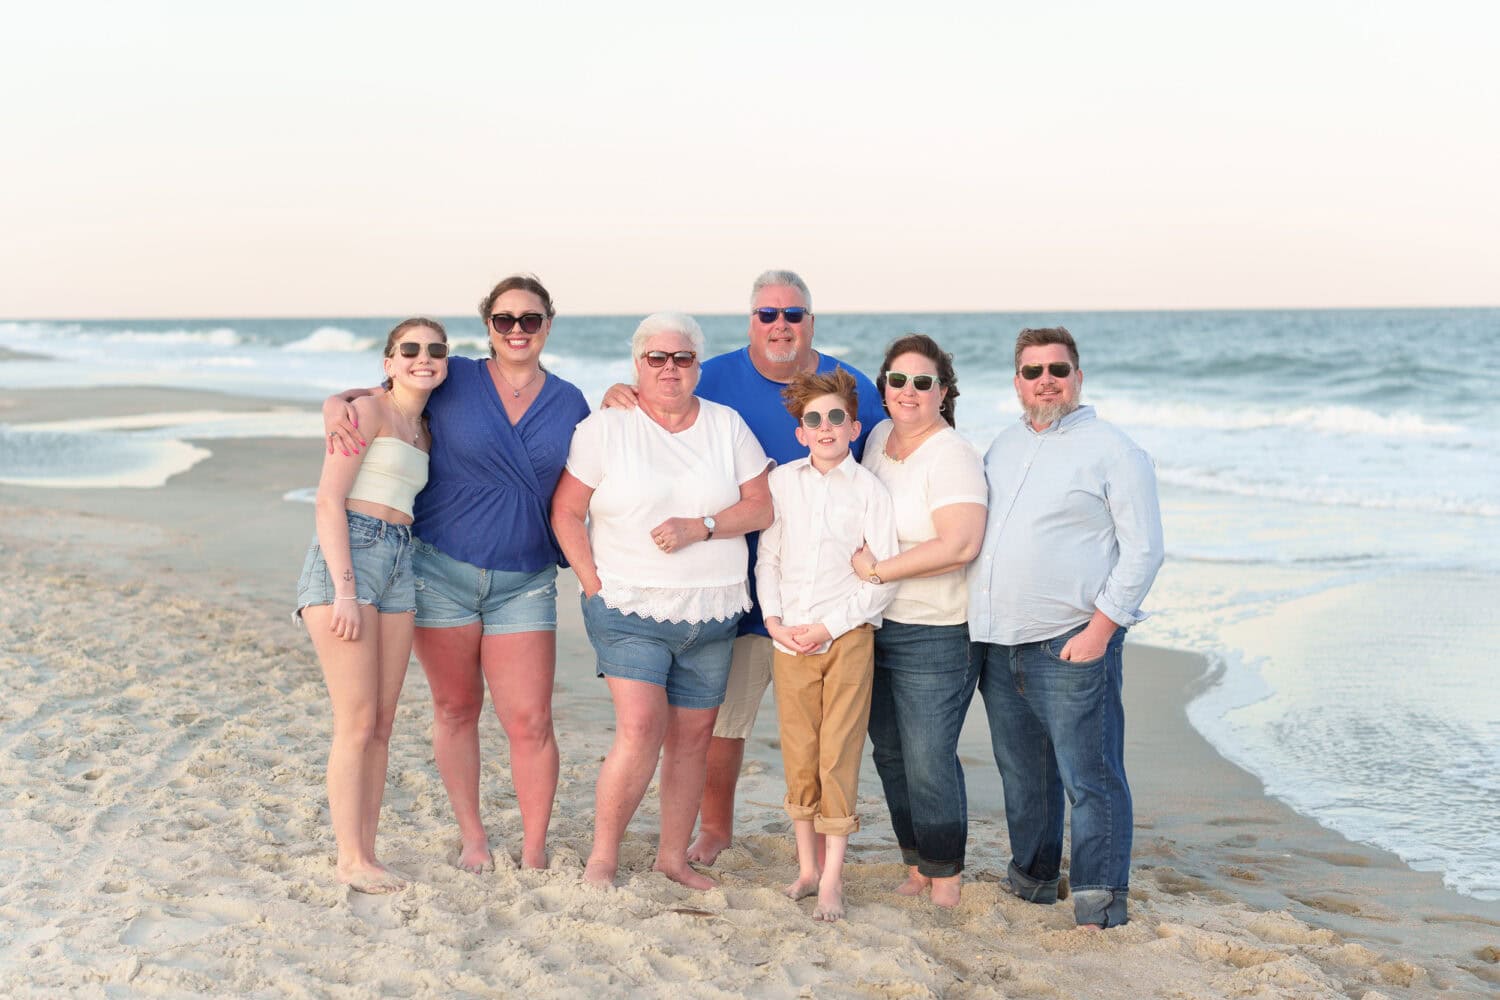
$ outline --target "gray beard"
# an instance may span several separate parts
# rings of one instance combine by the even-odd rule
[[[776,352],[768,348],[765,356],[768,361],[775,364],[788,364],[797,360],[798,356],[796,349],[794,347],[784,352]]]
[[[1079,401],[1075,400],[1071,402],[1060,402],[1033,407],[1025,407],[1025,414],[1029,422],[1036,426],[1049,426],[1077,409],[1080,405]]]

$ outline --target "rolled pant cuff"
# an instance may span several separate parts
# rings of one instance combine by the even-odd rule
[[[1038,879],[1026,874],[1012,860],[1008,867],[1006,878],[1002,884],[1008,893],[1026,901],[1046,906],[1057,902],[1060,876],[1047,880]]]
[[[784,800],[783,805],[786,812],[790,819],[794,821],[816,821],[817,815],[817,807],[798,804]]]
[[[1128,922],[1127,906],[1128,889],[1091,888],[1083,889],[1075,887],[1073,891],[1075,922],[1080,925],[1091,924],[1106,928],[1124,925]]]
[[[860,829],[860,823],[857,816],[828,818],[820,815],[813,818],[814,829],[817,834],[847,837]]]

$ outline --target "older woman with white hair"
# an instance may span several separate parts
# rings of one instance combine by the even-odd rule
[[[714,884],[691,867],[685,857],[704,782],[708,744],[726,686],[737,622],[749,606],[746,533],[767,528],[772,518],[767,458],[748,426],[732,409],[694,396],[705,344],[700,327],[689,315],[659,312],[641,321],[632,341],[639,407],[598,411],[578,425],[552,504],[552,525],[560,546],[581,583],[585,626],[597,655],[597,674],[606,678],[616,711],[615,739],[596,781],[596,835],[583,877],[593,886],[613,885],[622,838],[661,760],[660,836],[654,869],[691,888],[706,889]]]

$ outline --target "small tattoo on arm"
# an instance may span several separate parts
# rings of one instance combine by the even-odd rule
[[[342,577],[346,582],[354,580],[354,575],[352,569],[346,569]]]

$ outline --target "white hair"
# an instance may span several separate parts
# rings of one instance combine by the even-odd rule
[[[769,287],[790,287],[796,289],[804,300],[805,308],[810,312],[813,306],[811,293],[805,281],[795,272],[788,270],[767,270],[757,277],[752,287],[750,306],[755,308],[755,298],[762,289]]]
[[[669,333],[678,333],[688,338],[700,362],[705,359],[706,343],[701,327],[694,318],[684,313],[674,312],[659,312],[648,316],[640,322],[633,336],[631,346],[632,359],[637,358],[644,352],[646,344],[650,338],[658,334]]]

